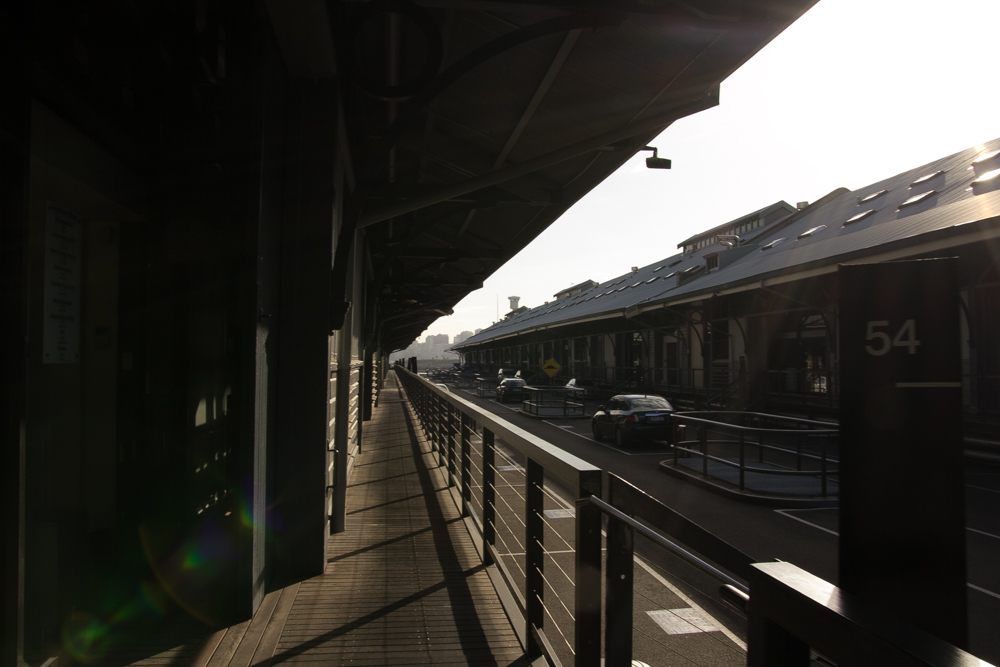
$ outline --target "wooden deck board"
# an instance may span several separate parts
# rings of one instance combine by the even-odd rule
[[[327,573],[268,594],[254,618],[168,650],[144,652],[140,645],[132,659],[106,664],[159,665],[191,665],[195,667],[270,667],[282,663],[341,666],[424,665],[528,666],[528,662],[448,490],[446,479],[424,441],[414,432],[394,376],[390,374],[371,421],[365,424],[362,450],[355,464],[347,493],[347,532],[329,537]]]
[[[329,537],[327,573],[301,583],[270,661],[272,666],[282,662],[339,665],[517,665],[528,663],[448,491],[446,479],[426,447],[410,428],[402,397],[391,374],[372,420],[365,425],[363,446],[347,491],[347,532]]]

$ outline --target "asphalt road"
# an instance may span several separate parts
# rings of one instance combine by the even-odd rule
[[[718,494],[659,471],[658,462],[669,457],[666,445],[635,446],[622,451],[609,442],[595,442],[591,436],[589,419],[539,419],[522,415],[515,404],[504,405],[463,390],[452,390],[471,401],[604,470],[615,473],[761,562],[780,560],[791,562],[830,582],[837,583],[838,509],[777,508],[752,504]],[[966,472],[967,510],[968,595],[970,627],[970,652],[996,665],[1000,660],[1000,573],[1000,467],[970,464]],[[714,621],[724,624],[736,639],[745,638],[745,620],[714,601],[715,582],[663,556],[656,549],[636,549],[661,573],[669,573],[668,582],[705,612]],[[666,587],[651,574],[642,584],[637,577],[636,589],[643,585],[651,600],[657,596],[652,592]],[[644,631],[659,636],[647,622],[653,616],[637,612],[637,643]],[[718,649],[715,658],[696,659],[694,664],[721,664]],[[676,599],[667,604],[681,604]]]

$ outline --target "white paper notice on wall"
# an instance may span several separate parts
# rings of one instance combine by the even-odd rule
[[[82,246],[82,224],[77,216],[47,202],[46,218],[43,325],[43,364],[80,363],[80,314]]]

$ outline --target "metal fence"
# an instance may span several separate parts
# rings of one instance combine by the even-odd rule
[[[476,377],[475,384],[476,394],[481,397],[495,397],[498,384],[498,381],[492,377]],[[464,388],[460,383],[458,388]]]
[[[583,418],[585,415],[583,402],[578,398],[579,392],[563,387],[529,387],[525,388],[525,397],[522,403],[523,412],[531,416],[540,417]]]
[[[626,667],[632,666],[635,622],[634,596],[644,595],[634,584],[635,555],[641,542],[714,582],[716,601],[746,615],[747,665],[810,665],[819,654],[840,664],[988,665],[941,640],[897,621],[879,620],[881,612],[859,600],[839,604],[845,597],[832,585],[786,563],[756,563],[746,554],[610,472],[602,488],[602,471],[463,399],[397,367],[397,376],[440,465],[447,470],[451,495],[459,507],[508,614],[530,659],[544,655],[550,665]],[[797,429],[770,429],[774,415],[754,415],[761,427],[724,423],[734,433]],[[696,654],[685,654],[674,647],[665,647],[665,663],[702,664]],[[791,419],[806,438],[825,430],[822,423]],[[678,415],[687,428],[709,421],[693,415]],[[605,518],[607,563],[602,569],[602,530]],[[801,461],[811,461],[809,447],[801,447]],[[942,654],[954,660],[941,662]]]
[[[528,654],[545,655],[552,665],[600,666],[601,592],[601,512],[586,502],[592,496],[600,497],[602,471],[453,394],[447,393],[400,369],[396,372],[441,465],[447,469],[451,490],[473,534],[481,536],[481,555],[498,589],[511,592],[501,599]],[[563,488],[571,498],[568,504],[552,489]]]
[[[747,490],[769,493],[829,497],[839,494],[838,476],[839,427],[835,424],[754,412],[717,411],[713,412],[680,412],[672,415],[677,434],[673,449],[673,465],[701,472],[704,477],[711,477],[734,484],[742,491]]]

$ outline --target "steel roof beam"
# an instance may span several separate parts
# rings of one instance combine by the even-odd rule
[[[358,226],[363,227],[424,208],[444,201],[523,176],[642,133],[664,128],[679,119],[718,105],[718,86],[712,92],[696,101],[578,142],[522,162],[456,183],[438,188],[426,195],[383,207],[363,216]]]
[[[410,247],[398,250],[394,256],[399,259],[427,259],[436,258],[446,261],[457,261],[463,259],[497,260],[505,258],[501,251],[476,250],[467,250],[458,248]]]

